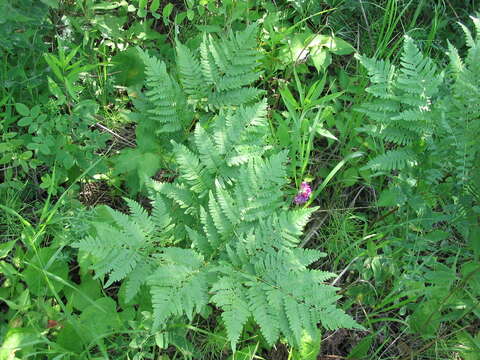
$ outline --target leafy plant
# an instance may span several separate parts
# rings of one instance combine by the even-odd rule
[[[170,160],[170,140],[184,141],[193,122],[198,120],[203,121],[206,115],[216,109],[228,108],[250,103],[259,97],[262,91],[249,85],[261,76],[257,68],[259,56],[256,50],[256,26],[250,25],[243,32],[231,33],[228,38],[215,39],[210,35],[205,35],[198,51],[199,56],[184,45],[178,42],[176,47],[179,82],[173,75],[168,74],[165,63],[139,49],[140,55],[145,64],[146,84],[147,91],[133,100],[137,111],[130,116],[137,124],[136,130],[137,148],[125,150],[116,158],[115,175],[126,174],[129,187],[135,192],[142,189],[147,178],[155,174],[162,164],[168,165]]]
[[[449,320],[456,324],[469,315],[474,319],[479,317],[471,301],[477,295],[474,265],[471,260],[478,259],[479,201],[478,193],[480,152],[477,139],[480,135],[478,120],[480,114],[477,102],[473,103],[480,95],[480,70],[478,66],[478,52],[480,48],[480,20],[473,18],[477,36],[472,35],[468,28],[462,25],[468,48],[466,56],[462,59],[456,48],[449,44],[448,58],[451,64],[441,72],[434,61],[423,54],[409,37],[405,38],[399,69],[388,61],[358,57],[369,73],[372,85],[366,90],[373,96],[373,100],[360,106],[358,110],[367,115],[374,123],[362,129],[380,142],[385,152],[374,156],[364,167],[378,175],[388,175],[390,185],[380,196],[379,205],[393,207],[384,217],[394,214],[396,219],[376,228],[390,239],[377,244],[370,240],[368,247],[368,259],[364,264],[370,271],[363,270],[363,277],[389,289],[384,301],[376,304],[377,311],[369,315],[374,316],[388,309],[399,308],[409,312],[408,323],[410,331],[431,339],[441,332],[440,324]],[[465,311],[460,313],[455,308],[456,303],[466,303]],[[450,254],[447,261],[441,260],[442,254]],[[388,263],[397,265],[388,268]]]
[[[0,10],[3,15],[0,24],[0,32],[5,35],[0,39],[2,66],[0,73],[0,80],[3,85],[0,91],[0,98],[14,99],[18,102],[35,100],[43,91],[45,80],[40,74],[44,71],[40,55],[48,48],[42,39],[52,28],[48,21],[49,6],[44,2],[40,1],[33,3],[29,0],[23,0],[15,1],[7,0],[0,3]]]
[[[267,125],[265,118],[266,105],[264,101],[251,106],[241,106],[236,110],[221,110],[212,126],[207,127],[197,124],[191,148],[174,142],[173,149],[180,174],[174,182],[153,183],[152,187],[153,209],[150,216],[139,204],[129,200],[130,216],[108,208],[109,220],[95,223],[95,233],[73,245],[92,257],[97,277],[109,276],[105,286],[125,278],[128,299],[132,299],[144,283],[150,288],[154,313],[154,328],[161,329],[168,335],[169,323],[185,317],[191,321],[195,314],[204,314],[209,306],[214,305],[222,310],[222,317],[232,348],[237,345],[245,324],[251,317],[257,323],[268,344],[273,345],[282,335],[293,345],[299,345],[304,332],[315,339],[317,322],[329,330],[341,327],[360,328],[351,318],[332,304],[338,298],[333,287],[323,283],[334,274],[307,268],[314,262],[325,255],[319,251],[297,248],[302,229],[314,209],[289,210],[282,189],[286,184],[285,163],[287,159],[285,152],[265,153]]]
[[[45,53],[44,58],[51,70],[58,83],[56,83],[50,76],[48,79],[50,91],[57,97],[57,104],[60,105],[74,101],[78,101],[80,93],[84,89],[78,85],[78,81],[81,74],[90,71],[98,66],[95,64],[84,64],[84,59],[74,61],[77,54],[80,48],[80,45],[73,49],[67,54],[65,53],[64,44],[60,41],[58,41],[58,57],[50,53]]]
[[[20,161],[27,156],[33,157],[28,163],[28,168],[35,169],[41,165],[56,166],[55,178],[48,174],[42,174],[42,182],[41,187],[56,194],[58,190],[58,186],[68,180],[72,183],[82,172],[90,167],[97,158],[95,152],[104,146],[107,139],[106,135],[90,128],[95,122],[94,116],[98,110],[98,106],[93,100],[85,100],[75,105],[70,114],[64,114],[56,107],[62,104],[63,100],[59,103],[52,101],[49,108],[36,105],[30,109],[22,103],[15,104],[15,109],[21,116],[17,123],[19,127],[26,128],[27,135],[18,137],[18,141],[28,149],[19,160],[19,165],[27,166]]]
[[[468,195],[468,184],[475,184],[475,170],[478,166],[480,148],[475,140],[480,133],[477,120],[479,115],[478,105],[471,102],[478,96],[479,89],[476,56],[480,43],[480,33],[474,39],[468,29],[464,27],[469,49],[467,57],[463,61],[454,47],[450,44],[449,51],[450,67],[448,72],[440,72],[432,60],[421,53],[411,38],[406,37],[401,60],[401,66],[399,70],[388,61],[374,60],[359,56],[360,60],[369,72],[373,84],[366,90],[373,95],[375,100],[360,106],[358,110],[366,114],[373,120],[374,124],[363,129],[369,134],[387,145],[388,150],[370,160],[366,168],[379,172],[401,171],[392,184],[391,190],[387,193],[396,204],[408,203],[413,209],[424,214],[437,205],[441,206],[450,213],[448,204],[461,206],[461,199],[475,201],[474,197]],[[474,18],[475,25],[480,32],[479,20]],[[455,196],[460,202],[454,201]]]

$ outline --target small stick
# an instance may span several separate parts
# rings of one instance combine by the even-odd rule
[[[111,134],[121,140],[127,145],[134,148],[136,147],[136,145],[127,139],[118,134],[106,127],[100,123],[97,122],[95,125],[105,131]]]

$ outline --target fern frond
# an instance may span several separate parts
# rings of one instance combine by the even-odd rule
[[[242,213],[242,217],[247,221],[251,221],[258,220],[267,216],[283,205],[282,193],[280,189],[286,182],[286,170],[283,164],[286,162],[287,152],[282,152],[265,159],[255,158],[251,160],[244,166],[240,168],[239,173],[238,183],[234,190],[235,194],[236,203]]]
[[[395,67],[391,65],[389,61],[371,59],[357,54],[355,56],[360,62],[367,70],[373,85],[369,86],[366,91],[377,97],[384,99],[388,99],[392,98],[393,94],[393,82],[395,78]]]
[[[376,122],[381,123],[387,123],[391,117],[396,116],[400,110],[400,102],[390,99],[385,100],[381,99],[375,99],[368,103],[362,104],[354,110],[366,114],[370,118]]]
[[[274,308],[271,307],[268,301],[268,297],[264,295],[272,290],[267,286],[258,285],[258,286],[250,287],[247,291],[247,295],[249,302],[249,308],[260,328],[262,334],[270,346],[274,345],[280,335],[280,327],[277,313]]]
[[[177,162],[182,173],[181,178],[185,179],[192,191],[198,194],[199,198],[206,196],[211,183],[213,182],[213,178],[208,174],[204,166],[200,162],[199,157],[191,151],[184,145],[173,142],[173,151]]]
[[[406,149],[397,149],[388,151],[384,154],[378,156],[368,162],[364,169],[371,169],[377,171],[386,171],[399,170],[403,169],[408,165],[412,165],[416,164],[416,160],[415,156],[413,152]]]
[[[229,235],[231,230],[233,226],[228,217],[225,215],[212,192],[209,192],[209,199],[208,203],[209,213],[213,221],[218,232],[221,236],[225,236]]]
[[[301,335],[305,332],[312,334],[316,331],[317,322],[327,323],[337,321],[329,318],[322,320],[320,314],[324,314],[333,306],[331,302],[337,298],[334,287],[322,284],[318,281],[330,278],[332,274],[315,271],[306,271],[306,265],[323,255],[314,251],[276,251],[272,249],[263,251],[252,249],[247,265],[242,259],[235,260],[236,254],[244,252],[239,244],[232,260],[220,268],[214,269],[223,275],[213,288],[220,291],[215,296],[215,301],[222,310],[224,305],[231,306],[233,294],[240,294],[244,292],[243,288],[246,288],[249,313],[245,307],[245,301],[243,297],[240,302],[242,307],[245,321],[251,315],[260,328],[268,343],[274,343],[281,334],[285,335],[291,344],[299,344],[301,340]],[[352,319],[345,315],[338,322],[349,326],[358,327]],[[234,263],[243,264],[244,270],[232,268]],[[236,325],[233,329],[236,336],[240,333],[241,328]]]
[[[197,59],[189,48],[179,42],[176,43],[177,64],[183,89],[185,93],[195,99],[200,100],[207,92],[207,88],[206,82],[202,74],[202,69]]]
[[[152,302],[154,311],[154,321],[153,328],[157,329],[167,321],[170,317],[185,315],[191,320],[194,313],[200,313],[208,302],[208,280],[206,276],[206,272],[202,271],[204,267],[203,257],[192,250],[177,248],[166,248],[159,257],[160,263],[158,268],[148,279],[148,283],[151,287]]]
[[[208,84],[214,85],[215,87],[217,83],[220,76],[218,68],[216,64],[209,48],[209,44],[212,40],[211,35],[204,34],[203,40],[199,48],[200,52],[200,61],[202,73]]]
[[[207,256],[211,255],[213,251],[213,249],[206,236],[203,235],[187,226],[186,229],[188,233],[190,239],[192,243],[193,248],[198,250],[202,255]]]
[[[396,87],[408,94],[412,94],[421,98],[429,99],[430,98],[438,93],[438,89],[443,77],[437,74],[437,67],[431,59],[423,55],[415,44],[412,38],[405,36],[403,51],[401,58],[401,63],[400,74],[396,82]],[[405,101],[403,97],[401,101]]]
[[[213,105],[217,107],[226,106],[230,106],[246,104],[250,103],[265,93],[265,91],[251,87],[246,87],[238,89],[232,89],[232,90],[215,93],[210,94],[209,98],[209,102]]]
[[[148,263],[149,259],[144,249],[149,246],[149,239],[140,233],[135,233],[139,227],[136,223],[127,224],[122,220],[122,226],[115,228],[107,224],[95,223],[97,237],[88,237],[73,244],[73,247],[92,255],[96,260],[93,266],[97,278],[109,276],[108,280],[105,284],[105,288],[117,281],[124,279],[136,269],[137,265],[143,263]],[[138,238],[132,241],[132,234]],[[112,214],[119,213],[112,210]]]
[[[152,203],[153,209],[152,208],[151,220],[154,224],[155,228],[158,232],[165,232],[167,227],[170,225],[172,220],[170,216],[167,208],[162,198],[157,194],[150,194],[154,199]]]
[[[237,166],[245,163],[254,158],[262,155],[265,151],[265,139],[268,129],[265,116],[267,103],[263,100],[262,102],[249,106],[238,108],[236,112],[229,111],[221,112],[215,124],[213,135],[216,149],[220,154],[224,156],[228,166]]]
[[[213,249],[218,248],[222,241],[219,233],[213,220],[211,215],[202,207],[200,209],[200,219],[204,233],[206,234],[207,239]]]
[[[146,210],[138,203],[128,198],[124,198],[124,200],[127,204],[129,208],[130,212],[130,216],[134,223],[138,224],[140,230],[146,234],[150,234],[154,231],[155,227],[154,222],[150,218]],[[128,223],[130,219],[122,214],[123,222]]]
[[[468,47],[471,48],[475,47],[476,43],[469,28],[463,24],[462,23],[458,23],[462,29],[464,33],[465,39],[465,41]]]
[[[162,125],[158,130],[159,133],[168,132],[172,132],[181,130],[184,121],[183,116],[186,106],[186,100],[178,85],[167,73],[165,63],[154,57],[152,57],[142,50],[138,49],[139,53],[145,64],[146,84],[147,90],[145,94],[150,105],[147,111],[151,119],[158,122]]]
[[[221,308],[223,311],[221,316],[225,324],[227,334],[233,349],[235,348],[244,326],[251,314],[249,308],[248,301],[243,290],[240,287],[239,283],[228,277],[223,277],[212,286],[211,291],[215,294],[211,297],[211,301]]]
[[[312,207],[310,208],[302,208],[293,210],[280,214],[280,224],[282,231],[287,232],[292,235],[299,237],[303,234],[303,230],[307,223],[310,219],[312,215],[319,207]]]
[[[131,271],[126,279],[126,290],[125,299],[128,304],[140,290],[141,286],[146,283],[147,278],[151,275],[154,270],[153,264],[149,262],[142,262],[137,264],[135,268]]]
[[[450,60],[450,65],[454,73],[458,75],[460,73],[464,70],[464,65],[463,61],[460,56],[457,49],[449,42],[448,43],[448,50],[447,54]]]
[[[314,250],[297,249],[303,229],[315,208],[288,210],[290,202],[283,192],[288,182],[286,166],[288,151],[279,152],[266,144],[270,131],[267,119],[267,100],[253,103],[262,91],[250,86],[259,76],[255,35],[257,28],[253,25],[222,39],[206,34],[197,53],[177,43],[178,74],[182,87],[168,74],[164,63],[142,52],[142,57],[146,65],[146,92],[139,94],[136,118],[145,136],[159,128],[175,163],[175,176],[171,183],[150,181],[151,215],[134,201],[126,200],[131,213],[127,215],[109,209],[107,222],[95,226],[96,234],[80,241],[76,246],[90,255],[95,261],[94,269],[97,277],[108,277],[108,284],[124,278],[127,302],[141,290],[149,288],[153,309],[153,328],[160,346],[166,347],[176,336],[169,326],[174,322],[192,321],[196,314],[205,314],[207,304],[215,304],[219,308],[228,337],[233,349],[240,340],[245,324],[251,319],[258,325],[267,342],[272,345],[283,335],[292,345],[298,345],[305,334],[316,337],[318,324],[324,321],[318,314],[329,309],[338,298],[336,288],[323,284],[332,274],[306,268],[325,254]],[[192,141],[185,141],[186,132],[182,135],[190,109],[200,112]],[[157,143],[159,136],[138,141],[147,147],[154,158],[162,149]],[[393,117],[403,109],[394,105]],[[371,111],[385,111],[379,106]],[[338,324],[351,324],[341,320]],[[389,101],[395,103],[393,96]]]
[[[383,130],[375,132],[374,134],[385,141],[390,142],[397,145],[403,145],[403,146],[412,144],[419,139],[418,138],[419,132],[404,128],[400,128],[391,126],[383,129]],[[425,129],[423,127],[421,134]]]
[[[154,181],[150,184],[154,190],[177,203],[181,208],[186,209],[186,214],[196,213],[198,210],[198,198],[189,190],[184,186],[178,184],[164,183]]]
[[[229,221],[233,226],[240,222],[242,220],[238,211],[238,208],[233,198],[227,190],[221,185],[219,181],[215,181],[215,191],[217,199],[223,213]]]
[[[214,175],[220,172],[223,168],[224,163],[218,153],[214,143],[210,137],[201,125],[197,124],[194,134],[195,144],[199,152],[199,156],[203,164],[210,173],[210,174]]]
[[[333,306],[330,306],[323,310],[318,311],[315,315],[319,316],[322,320],[322,325],[326,328],[331,330],[341,328],[357,329],[361,330],[363,328],[357,324],[351,317],[344,312],[338,309]]]

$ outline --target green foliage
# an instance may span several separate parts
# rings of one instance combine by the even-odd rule
[[[0,73],[0,81],[2,85],[0,92],[0,98],[14,98],[18,102],[32,100],[42,92],[42,88],[45,84],[45,80],[42,76],[38,76],[44,69],[41,59],[41,55],[47,48],[47,44],[42,40],[52,28],[48,21],[49,6],[42,1],[20,0],[5,0],[0,3],[0,9],[2,16],[0,23],[0,31],[3,35],[0,40],[0,47],[2,66]]]
[[[367,90],[374,98],[357,109],[372,119],[373,125],[362,128],[378,141],[386,151],[373,157],[365,167],[378,175],[388,175],[390,184],[380,195],[379,206],[393,207],[385,217],[396,215],[376,226],[385,241],[368,241],[368,255],[362,267],[362,277],[385,290],[385,300],[378,304],[368,290],[357,287],[357,297],[366,303],[375,304],[377,314],[397,308],[407,314],[408,331],[427,339],[438,337],[446,323],[458,324],[479,318],[472,300],[479,295],[473,275],[478,269],[472,262],[478,260],[479,199],[478,194],[480,155],[480,148],[476,139],[480,137],[479,114],[478,100],[480,88],[478,61],[478,52],[480,48],[480,24],[478,18],[472,18],[476,31],[475,37],[463,24],[467,47],[466,54],[463,58],[455,47],[449,43],[448,66],[440,70],[432,59],[422,53],[411,38],[406,36],[399,68],[388,61],[358,57],[369,73],[371,85]],[[464,310],[460,313],[455,306],[459,303],[465,304]]]
[[[75,105],[69,114],[62,113],[58,103],[53,101],[46,106],[36,105],[30,109],[22,103],[15,104],[16,111],[20,116],[16,126],[26,129],[26,133],[15,138],[19,145],[28,149],[17,160],[12,156],[5,156],[3,162],[11,161],[15,164],[21,165],[25,171],[44,165],[55,167],[56,171],[53,178],[48,174],[42,175],[41,187],[55,194],[59,191],[58,186],[67,181],[71,183],[84,171],[90,168],[97,158],[95,151],[103,147],[108,137],[97,130],[92,130],[91,126],[95,123],[95,116],[98,110],[98,106],[93,100],[84,100]],[[101,168],[97,166],[92,172]]]
[[[162,164],[168,166],[171,159],[169,142],[173,139],[180,143],[185,140],[187,130],[194,119],[193,110],[203,111],[205,116],[215,109],[225,109],[250,103],[259,97],[262,91],[250,86],[260,75],[258,69],[259,55],[255,48],[257,27],[252,24],[242,31],[230,34],[227,38],[216,39],[210,35],[205,35],[198,51],[200,56],[178,41],[176,48],[179,83],[174,76],[168,74],[165,63],[139,49],[139,54],[145,65],[145,83],[146,91],[133,100],[137,112],[131,114],[131,118],[137,122],[136,134],[137,148],[123,151],[116,160],[115,174],[126,174],[127,184],[134,193],[142,189],[147,178],[153,176]]]
[[[456,23],[468,21],[476,5],[460,0],[128,0],[128,1],[0,0],[0,359],[314,359],[326,355],[368,359],[419,358],[478,358],[479,335],[478,19],[474,18],[476,34]],[[359,327],[333,304],[340,296],[329,284],[332,271],[341,273],[331,284],[344,288],[342,308],[368,328],[368,333],[330,330],[342,326]],[[290,207],[296,187],[307,180],[313,191],[305,206]],[[371,154],[371,161],[362,169],[360,154]],[[354,50],[366,55],[358,63],[349,56]],[[142,192],[135,201],[119,198]]]
[[[462,60],[454,47],[450,44],[449,51],[450,67],[441,72],[431,59],[421,53],[411,38],[406,36],[399,70],[387,61],[377,61],[361,56],[357,57],[368,70],[372,84],[367,90],[375,99],[357,108],[375,122],[372,126],[364,128],[367,133],[386,144],[391,150],[376,156],[365,167],[378,172],[402,171],[392,185],[401,189],[408,198],[415,199],[416,204],[411,206],[424,213],[442,201],[444,210],[448,213],[448,204],[461,206],[454,198],[458,196],[462,199],[469,198],[474,201],[466,186],[476,182],[475,171],[478,167],[480,149],[476,141],[480,133],[478,122],[478,105],[471,100],[478,97],[479,85],[479,71],[476,58],[479,46],[479,34],[475,39],[465,26],[464,29],[469,49],[466,59]],[[473,19],[478,29],[478,19]]]
[[[303,227],[314,209],[288,210],[282,189],[286,184],[286,152],[266,153],[263,140],[268,132],[265,116],[265,102],[232,110],[221,111],[211,127],[204,128],[201,124],[197,124],[191,149],[183,145],[174,143],[174,154],[179,167],[179,177],[172,183],[152,183],[153,209],[151,218],[137,205],[129,200],[132,215],[126,216],[109,209],[116,225],[96,224],[96,234],[76,243],[76,247],[91,254],[96,260],[93,267],[100,278],[108,273],[107,285],[126,277],[128,293],[131,282],[147,279],[151,294],[154,313],[154,327],[168,330],[170,321],[185,315],[191,321],[194,315],[203,313],[209,303],[222,309],[222,318],[233,349],[239,341],[245,324],[251,317],[257,323],[268,344],[273,345],[282,334],[292,344],[300,344],[304,332],[312,338],[316,336],[317,322],[328,329],[360,327],[349,317],[332,304],[338,299],[335,288],[324,283],[332,274],[318,270],[310,270],[308,266],[325,255],[317,251],[297,248]],[[172,225],[173,241],[183,246],[167,247],[167,241],[155,240],[150,236],[166,236],[166,232],[154,227],[167,225],[165,210],[176,220]],[[137,267],[140,261],[150,261],[151,265]]]
[[[248,86],[259,79],[260,73],[257,68],[260,57],[256,47],[256,38],[257,26],[253,24],[246,27],[244,31],[235,34],[230,33],[228,38],[217,40],[210,35],[205,35],[199,49],[199,59],[186,47],[179,43],[177,45],[178,68],[180,79],[186,94],[198,101],[206,101],[206,104],[220,108],[226,106],[234,106],[248,103],[258,98],[262,91]]]

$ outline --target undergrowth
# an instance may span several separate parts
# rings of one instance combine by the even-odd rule
[[[389,359],[480,359],[480,182],[479,173],[480,23],[476,1],[225,0],[145,1],[4,0],[1,4],[0,135],[0,360],[31,359]]]

